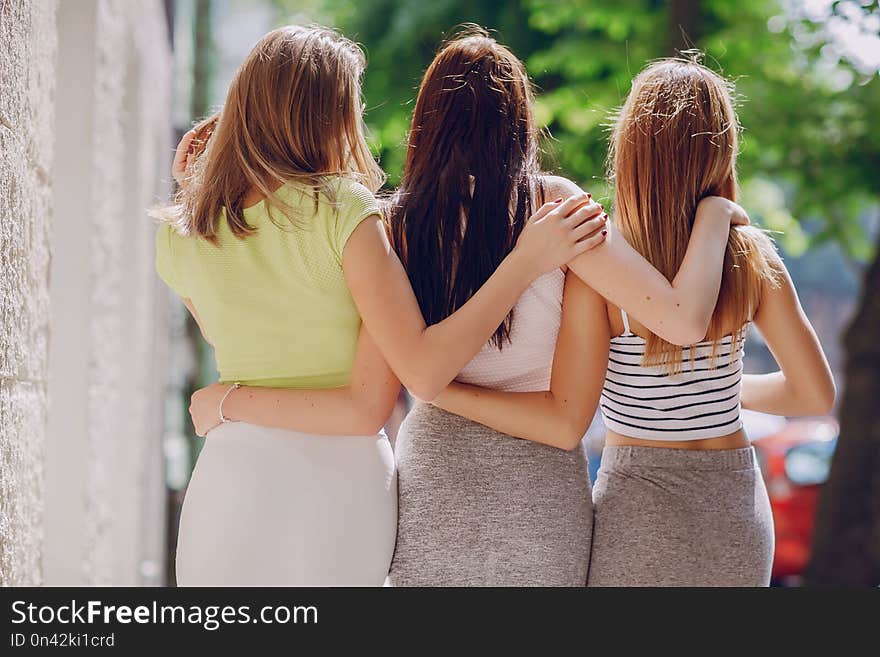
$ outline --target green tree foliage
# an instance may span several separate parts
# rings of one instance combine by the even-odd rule
[[[435,0],[428,2],[402,2],[398,0],[364,0],[354,3],[338,3],[331,0],[324,7],[341,6],[336,24],[347,36],[363,44],[368,53],[369,65],[364,82],[368,122],[372,144],[381,158],[391,184],[396,184],[402,170],[405,153],[405,142],[414,100],[424,71],[443,39],[454,33],[458,25],[474,23],[497,30],[501,40],[522,56],[549,45],[550,37],[529,28],[530,9],[518,2]]]
[[[743,175],[744,201],[768,227],[784,231],[787,249],[797,252],[807,246],[806,236],[792,217],[813,221],[812,243],[835,239],[860,260],[870,255],[859,218],[877,199],[880,164],[880,135],[871,119],[880,111],[880,88],[873,75],[859,79],[847,63],[822,67],[819,53],[822,43],[801,47],[794,35],[810,29],[804,21],[786,15],[776,2],[764,0],[704,0],[688,3],[699,12],[694,18],[695,34],[687,34],[687,43],[707,53],[706,63],[736,82],[744,133],[740,169]],[[541,100],[541,118],[548,123],[559,140],[560,166],[585,183],[600,168],[606,142],[605,117],[623,100],[633,75],[650,59],[670,55],[670,44],[669,4],[637,0],[612,4],[591,0],[558,3],[551,0],[530,0],[533,26],[555,36],[551,47],[528,58],[530,70],[546,90]]]
[[[470,23],[491,29],[500,41],[511,48],[523,59],[536,52],[551,47],[553,36],[531,26],[533,10],[526,2],[487,0],[433,0],[429,2],[410,2],[399,0],[312,0],[313,10],[304,12],[300,0],[274,0],[280,11],[281,22],[307,17],[312,20],[331,24],[362,44],[367,51],[369,64],[364,83],[371,142],[389,176],[389,184],[394,185],[399,180],[405,155],[405,142],[413,104],[422,75],[442,41],[453,34],[459,26]]]
[[[808,37],[814,26],[800,19],[785,23],[774,4],[754,0],[736,3],[735,13],[728,2],[712,0],[713,16],[719,27],[703,46],[718,56],[726,73],[737,79],[742,101],[741,118],[746,130],[741,167],[750,182],[758,180],[780,182],[786,191],[786,205],[794,216],[812,221],[812,245],[831,239],[838,241],[852,257],[864,261],[871,253],[860,218],[868,207],[876,206],[879,188],[876,172],[880,169],[880,131],[876,130],[874,118],[880,110],[880,85],[876,80],[876,70],[867,75],[860,74],[846,61],[835,63],[821,56],[820,50],[827,47],[822,40]],[[864,11],[878,12],[875,4]],[[751,194],[745,201],[760,201]]]
[[[529,0],[532,27],[552,37],[551,45],[526,59],[530,72],[542,91],[537,102],[537,118],[548,127],[553,139],[550,150],[552,160],[560,170],[592,190],[603,188],[609,122],[626,95],[632,78],[646,62],[662,53],[667,36],[665,25],[665,9],[661,4],[642,0],[624,0],[618,4],[577,0],[573,2],[558,3],[551,0]]]
[[[741,161],[743,201],[765,226],[783,232],[783,245],[794,254],[823,241],[834,240],[859,261],[868,257],[871,250],[863,229],[865,213],[877,203],[880,162],[880,132],[875,127],[880,105],[880,85],[875,72],[860,72],[844,60],[830,63],[821,56],[826,43],[819,27],[773,0],[617,0],[510,0],[406,2],[399,0],[313,0],[306,9],[318,20],[332,23],[365,46],[369,59],[365,90],[372,143],[394,185],[400,177],[411,110],[421,76],[441,41],[459,25],[470,21],[490,28],[525,61],[539,91],[535,114],[548,131],[546,166],[572,178],[601,197],[609,198],[604,176],[609,121],[627,93],[633,76],[650,60],[674,54],[673,47],[692,46],[706,52],[705,63],[736,82],[744,133]],[[302,18],[303,2],[276,0],[282,19]],[[860,3],[834,2],[834,11],[851,4],[866,13],[878,13],[877,2]]]

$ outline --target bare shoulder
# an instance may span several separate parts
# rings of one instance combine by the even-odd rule
[[[754,226],[737,226],[732,229],[746,237],[745,244],[746,251],[743,255],[749,257],[759,276],[765,284],[765,288],[776,289],[789,277],[787,269],[779,252],[775,241],[767,231]]]
[[[732,229],[748,236],[751,242],[751,245],[758,249],[763,255],[774,262],[778,261],[781,262],[781,257],[778,252],[775,241],[767,231],[759,227],[751,225],[745,226],[735,226]]]
[[[575,183],[568,179],[561,176],[551,175],[543,175],[540,179],[545,191],[545,201],[551,201],[560,198],[565,198],[583,193],[583,190]]]
[[[791,320],[791,312],[795,311],[799,303],[793,281],[772,237],[766,232],[756,227],[748,226],[746,227],[737,227],[736,230],[745,232],[751,238],[748,246],[754,253],[750,259],[761,281],[761,292],[757,308],[753,313],[755,321],[760,325],[762,320],[766,320],[780,311]]]

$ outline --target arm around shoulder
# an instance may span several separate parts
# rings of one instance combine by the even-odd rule
[[[630,245],[619,231],[610,229],[605,243],[571,261],[568,265],[578,276],[605,298],[624,310],[652,332],[669,342],[684,346],[696,343],[704,338],[713,314],[720,289],[723,263],[731,222],[742,220],[741,208],[732,202],[716,197],[710,197],[699,204],[685,257],[673,280],[669,280]]]
[[[508,392],[452,383],[434,402],[437,406],[512,436],[566,450],[573,450],[579,446],[597,407],[608,360],[610,331],[608,325],[605,301],[571,273],[566,278],[561,324],[553,360],[550,387],[547,391],[525,392]]]
[[[389,242],[385,228],[378,217],[365,219],[352,233],[343,252],[343,270],[347,284],[364,322],[392,369],[410,391],[423,400],[431,400],[452,380],[490,338],[531,282],[540,275],[558,268],[591,246],[595,238],[581,239],[596,230],[601,222],[597,220],[575,221],[584,198],[574,198],[558,204],[546,204],[533,214],[519,236],[513,249],[501,262],[489,279],[456,311],[440,321],[427,326],[405,270]]]
[[[350,384],[340,388],[304,390],[244,386],[232,392],[222,401],[231,388],[226,384],[213,384],[196,391],[191,398],[190,413],[198,435],[204,435],[219,424],[219,413],[221,400],[223,404],[223,415],[232,421],[243,421],[258,425],[304,432],[331,435],[374,435],[382,429],[390,416],[399,392],[399,382],[390,369],[366,329],[362,327],[358,340]]]

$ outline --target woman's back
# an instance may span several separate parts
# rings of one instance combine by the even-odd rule
[[[510,333],[510,341],[504,341],[501,350],[490,340],[462,371],[456,381],[503,391],[522,392],[547,390],[549,386],[553,358],[560,325],[565,274],[560,270],[555,270],[535,280],[518,301],[514,308]]]
[[[489,341],[456,378],[457,382],[508,392],[528,392],[548,390],[550,383],[552,366],[561,320],[565,274],[561,269],[556,269],[535,280],[518,300],[512,311],[509,338],[503,341],[501,350],[494,341]],[[567,197],[581,191],[571,182],[558,176],[542,175],[531,195],[531,204],[538,208],[549,198]],[[511,199],[511,211],[516,207],[516,200]]]
[[[258,231],[242,240],[232,234],[223,216],[219,223],[216,245],[202,238],[178,235],[168,223],[161,226],[157,238],[157,268],[161,276],[180,296],[191,300],[215,349],[221,380],[276,387],[321,388],[343,386],[349,379],[361,321],[342,273],[342,254],[345,242],[363,218],[379,212],[376,200],[366,188],[353,181],[341,178],[333,180],[334,203],[321,195],[316,207],[315,198],[310,188],[292,182],[281,187],[276,194],[296,212],[290,223],[279,209],[273,209],[271,219],[264,201],[245,209],[245,220]]]
[[[747,326],[732,331],[718,341],[706,341],[683,348],[681,367],[672,372],[665,364],[644,364],[646,340],[632,330],[626,313],[621,311],[623,332],[615,331],[610,341],[608,364],[600,405],[607,428],[619,435],[639,439],[668,441],[699,440],[729,435],[743,427],[740,415],[740,391],[742,372],[743,348]]]

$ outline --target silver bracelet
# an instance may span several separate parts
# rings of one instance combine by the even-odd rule
[[[226,400],[229,395],[235,390],[241,387],[242,384],[240,382],[236,382],[231,385],[222,398],[219,404],[218,410],[220,422],[225,423],[232,421],[225,417],[223,413],[223,404]]]

